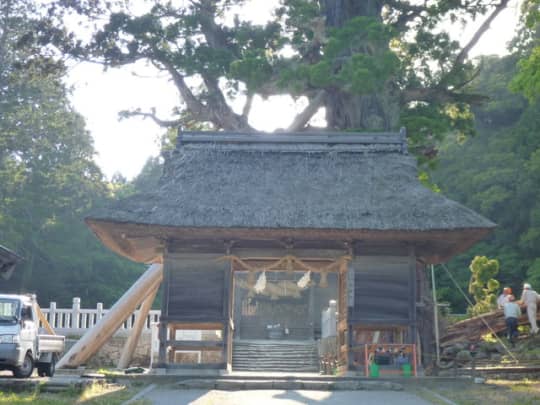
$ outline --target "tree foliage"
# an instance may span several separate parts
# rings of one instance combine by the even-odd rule
[[[453,261],[449,265],[463,287],[467,285],[469,277],[467,266],[473,256],[480,255],[495,258],[500,262],[501,269],[499,279],[502,284],[512,287],[515,291],[519,290],[524,280],[529,280],[533,283],[539,282],[540,209],[540,104],[527,102],[522,96],[509,92],[507,87],[516,71],[517,56],[513,55],[502,58],[491,57],[483,59],[483,71],[473,84],[483,89],[490,97],[489,103],[475,110],[478,135],[463,142],[448,140],[441,149],[439,165],[432,173],[432,177],[445,195],[462,203],[489,218],[498,225],[493,235]],[[443,286],[440,292],[443,299],[450,301],[456,310],[465,310],[463,300],[449,281],[442,274],[438,283]]]
[[[36,292],[43,303],[52,300],[65,305],[77,294],[88,302],[103,300],[109,305],[138,273],[139,266],[134,266],[106,251],[86,228],[82,219],[89,209],[111,198],[110,192],[101,172],[93,160],[95,152],[91,137],[85,129],[84,119],[70,106],[67,92],[62,80],[66,69],[47,45],[36,40],[34,35],[49,24],[47,17],[40,16],[30,1],[14,0],[0,3],[0,144],[0,242],[14,249],[25,259],[9,281],[1,283],[2,292]]]
[[[478,70],[468,58],[468,54],[496,16],[507,6],[509,0],[476,0],[464,2],[445,0],[426,2],[387,0],[362,1],[348,0],[276,0],[274,10],[265,23],[255,24],[242,14],[242,6],[250,2],[243,0],[205,0],[174,2],[154,0],[144,11],[133,12],[128,8],[111,7],[106,24],[101,24],[89,42],[65,41],[61,45],[76,57],[101,61],[107,66],[121,66],[144,60],[169,76],[180,96],[174,119],[165,121],[154,111],[131,111],[126,114],[148,116],[163,126],[183,126],[202,125],[216,129],[254,131],[249,119],[253,98],[286,94],[308,102],[285,130],[298,131],[310,129],[310,120],[319,111],[325,111],[327,127],[336,130],[394,130],[405,123],[412,135],[410,147],[418,154],[431,158],[437,154],[433,144],[451,130],[467,136],[473,132],[470,105],[483,101],[482,96],[471,91],[468,85]],[[447,22],[464,23],[478,19],[483,23],[463,47],[449,35]],[[78,3],[66,2],[62,4],[91,19],[102,18],[109,2],[94,1]]]
[[[519,61],[518,70],[511,83],[511,90],[524,94],[533,103],[540,95],[540,20],[540,0],[525,0],[522,5],[523,11],[522,16],[525,24],[526,30],[522,31],[519,39],[521,40],[520,47],[522,48],[523,58]]]
[[[497,292],[499,288],[499,283],[494,277],[499,273],[499,262],[493,259],[489,259],[485,256],[475,256],[469,267],[471,273],[471,277],[469,283],[469,292],[475,300],[475,304],[467,310],[472,315],[477,315],[488,312],[496,308]]]

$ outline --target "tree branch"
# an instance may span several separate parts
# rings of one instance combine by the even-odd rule
[[[309,121],[322,105],[327,94],[325,90],[320,90],[316,95],[309,103],[303,111],[297,115],[291,124],[287,129],[287,131],[292,132],[297,132],[304,128]]]
[[[489,97],[477,94],[472,94],[460,93],[440,88],[415,88],[411,89],[407,89],[402,92],[402,101],[404,104],[415,101],[419,101],[440,103],[463,102],[473,105],[477,105],[485,102]]]
[[[186,104],[191,113],[202,121],[209,121],[209,113],[206,106],[199,101],[193,94],[191,90],[185,82],[184,78],[169,62],[165,61],[160,61],[168,72],[170,73],[175,84],[182,98]]]
[[[183,119],[173,120],[163,120],[157,117],[157,115],[153,112],[131,111],[123,111],[118,114],[124,117],[132,117],[137,116],[145,118],[149,118],[153,120],[157,124],[162,127],[167,127],[167,128],[180,126],[183,122]]]
[[[220,128],[231,130],[252,132],[255,130],[247,123],[247,117],[235,113],[226,101],[222,91],[219,87],[216,79],[205,74],[202,74],[203,80],[209,94],[208,100],[206,106],[209,112],[211,118],[210,121]]]
[[[485,31],[489,29],[491,23],[498,15],[502,11],[507,7],[509,0],[501,0],[499,4],[495,8],[491,14],[478,29],[473,36],[467,45],[463,47],[461,51],[458,55],[454,63],[454,67],[452,70],[454,71],[457,66],[463,63],[471,49],[476,45],[485,32]]]
[[[410,4],[405,4],[402,2],[394,0],[388,0],[387,5],[399,11],[400,13],[397,17],[393,23],[394,26],[401,27],[405,27],[407,23],[411,21],[415,18],[421,16],[421,13],[427,10],[425,2],[423,6]]]
[[[247,120],[251,111],[252,106],[253,102],[254,94],[250,92],[248,92],[246,101],[244,105],[242,113],[242,117],[246,120]]]

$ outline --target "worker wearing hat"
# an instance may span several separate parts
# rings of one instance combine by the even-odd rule
[[[524,283],[522,295],[520,301],[526,308],[528,319],[530,323],[531,327],[531,334],[537,334],[539,330],[537,324],[536,317],[537,319],[537,303],[539,296],[537,292],[533,289],[529,283]]]
[[[504,287],[502,292],[497,299],[497,305],[499,309],[502,309],[505,303],[508,302],[508,298],[511,294],[512,296],[512,289],[509,287]]]

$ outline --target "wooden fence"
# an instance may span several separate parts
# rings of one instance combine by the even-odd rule
[[[103,303],[97,303],[96,308],[92,309],[81,308],[81,298],[75,297],[71,308],[57,308],[56,302],[50,302],[49,307],[41,307],[42,312],[44,313],[50,325],[57,333],[65,335],[81,335],[94,326],[109,310],[103,308]],[[143,333],[150,333],[152,325],[158,322],[161,312],[160,310],[151,310],[148,315],[144,326]],[[132,328],[138,311],[136,309],[124,322],[117,332],[117,334],[128,334]]]

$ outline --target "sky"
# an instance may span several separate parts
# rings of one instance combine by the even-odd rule
[[[150,120],[144,120],[138,117],[119,120],[118,115],[119,111],[139,108],[145,112],[154,107],[160,117],[167,118],[174,106],[178,105],[179,96],[174,86],[165,75],[159,75],[150,67],[141,62],[133,66],[105,70],[100,65],[88,63],[77,63],[70,67],[67,83],[73,89],[71,99],[75,109],[85,117],[88,129],[92,135],[97,152],[96,161],[108,179],[118,173],[130,180],[137,175],[149,157],[159,155],[159,139],[164,130]],[[250,123],[258,130],[270,132],[278,128],[285,128],[293,118],[298,106],[288,97],[277,97],[268,102],[257,99],[254,103]],[[477,45],[471,52],[471,56],[486,54],[506,54],[505,45],[513,36],[518,16],[517,0],[513,0],[509,8],[501,13]],[[266,0],[254,0],[250,8],[243,10],[257,22],[257,18],[267,18],[272,3]],[[463,30],[457,26],[455,32],[463,42],[467,42],[474,32],[474,26],[470,25]]]

